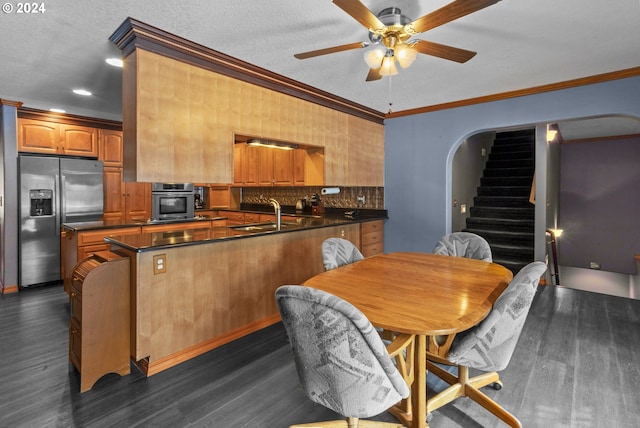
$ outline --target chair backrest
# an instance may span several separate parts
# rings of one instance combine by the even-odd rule
[[[364,257],[355,245],[346,239],[338,238],[329,238],[322,242],[322,257],[325,270],[329,270],[364,259]]]
[[[433,253],[437,254],[463,257],[492,262],[492,256],[491,249],[487,241],[479,235],[468,232],[453,232],[453,233],[443,236],[438,242],[434,248]]]
[[[310,287],[287,285],[278,288],[275,294],[277,304],[289,337],[300,381],[308,398],[346,417],[368,418],[383,412],[409,394],[409,389],[389,356],[382,340],[368,319],[355,307],[339,297]]]
[[[490,314],[480,323],[471,329],[456,336],[446,359],[454,363],[486,371],[501,371],[508,365],[520,335],[537,289],[540,278],[546,270],[546,265],[541,262],[532,262],[520,270],[494,304]]]

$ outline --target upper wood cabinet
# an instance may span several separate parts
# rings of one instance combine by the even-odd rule
[[[25,152],[52,154],[59,154],[92,157],[98,157],[98,130],[94,128],[69,124],[56,123],[32,119],[18,118],[18,151]]]
[[[284,150],[258,146],[252,146],[245,143],[236,143],[234,149],[234,183],[246,186],[271,186],[278,185],[283,186],[287,185],[289,186],[294,185],[294,163],[293,150]]]
[[[291,186],[324,185],[324,160],[323,149],[313,148],[298,148],[294,150],[285,150],[261,146],[254,146],[243,143],[236,143],[234,149],[234,184],[245,186]]]
[[[306,150],[300,149],[295,149],[293,156],[293,179],[294,185],[299,186],[305,185],[305,166]]]
[[[103,161],[105,166],[123,167],[123,140],[122,131],[101,129],[99,131],[99,153],[98,158]]]

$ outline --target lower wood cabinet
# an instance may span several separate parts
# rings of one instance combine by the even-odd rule
[[[71,285],[73,271],[77,263],[97,252],[106,251],[110,250],[110,245],[103,240],[108,236],[133,235],[138,235],[141,231],[141,227],[124,227],[122,228],[110,228],[87,231],[75,232],[65,230],[62,244],[63,252],[62,268],[64,284],[64,290],[69,294]]]
[[[361,252],[366,258],[374,255],[384,253],[384,224],[382,220],[377,220],[375,221],[365,222],[361,223]]]
[[[108,373],[116,373],[122,376],[130,373],[130,259],[117,254],[105,251],[94,254],[77,265],[73,272],[70,294],[70,305],[71,317],[69,323],[69,360],[80,374],[80,393],[91,389],[100,377]]]

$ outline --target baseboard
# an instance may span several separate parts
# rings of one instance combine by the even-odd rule
[[[1,289],[1,293],[0,294],[8,294],[15,293],[19,291],[19,289],[18,285],[15,285],[11,286],[6,286]]]
[[[281,321],[280,315],[276,314],[229,332],[223,335],[200,343],[165,357],[154,360],[147,358],[134,362],[139,369],[147,376],[151,376],[214,349],[239,338]]]

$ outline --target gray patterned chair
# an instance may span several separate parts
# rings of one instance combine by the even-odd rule
[[[427,413],[431,412],[461,396],[467,396],[475,401],[512,427],[522,427],[518,419],[478,389],[492,383],[497,390],[503,387],[497,372],[506,368],[514,351],[537,289],[539,281],[547,266],[541,262],[532,262],[520,270],[496,301],[487,317],[476,326],[455,336],[449,350],[443,352],[445,357],[428,352],[427,369],[450,385],[449,387],[428,400]],[[458,377],[434,363],[458,367]],[[469,368],[477,369],[486,372],[473,378],[469,378]]]
[[[329,238],[322,242],[322,257],[325,270],[329,270],[364,259],[364,257],[355,245],[346,239],[338,238]]]
[[[492,254],[491,249],[487,241],[479,235],[468,232],[454,232],[444,236],[438,241],[432,253],[437,254],[463,257],[492,262]]]
[[[403,427],[399,424],[362,420],[380,414],[410,394],[403,372],[407,367],[403,364],[397,368],[391,358],[402,359],[404,354],[413,354],[413,335],[398,335],[390,346],[386,347],[369,321],[357,308],[339,297],[310,287],[286,285],[276,289],[275,297],[286,330],[289,337],[300,382],[308,398],[346,417],[346,421],[342,420],[295,425],[291,427]]]

